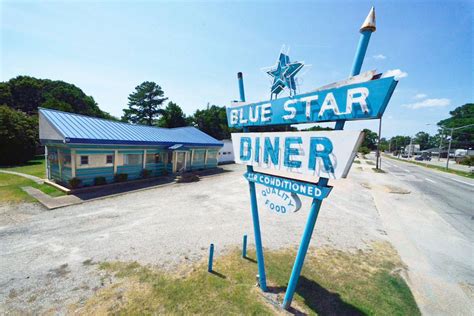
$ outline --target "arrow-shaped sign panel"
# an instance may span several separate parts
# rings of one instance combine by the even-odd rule
[[[389,77],[345,86],[336,88],[316,91],[289,97],[255,103],[243,104],[227,108],[228,127],[237,127],[308,123],[347,120],[377,119],[381,117],[397,84],[393,77]]]
[[[320,177],[336,179],[346,177],[363,137],[363,133],[359,131],[318,131],[316,132],[293,132],[271,133],[232,133],[232,140],[236,163],[258,167],[261,172],[268,173],[292,179],[298,178],[297,175],[306,175],[305,181],[313,182]]]

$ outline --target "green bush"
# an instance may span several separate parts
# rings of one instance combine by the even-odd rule
[[[70,187],[74,189],[74,188],[78,188],[81,185],[82,181],[82,180],[76,177],[72,178],[68,181]]]
[[[142,178],[149,178],[152,174],[152,170],[147,169],[143,169],[141,173]]]
[[[124,173],[118,173],[116,174],[115,174],[114,178],[115,182],[123,182],[127,181],[128,177],[128,174]]]
[[[463,165],[472,166],[474,166],[474,156],[467,156],[463,158],[462,158],[459,163]]]
[[[364,155],[366,155],[370,153],[370,149],[368,147],[362,146],[359,148],[359,152],[363,154]]]
[[[4,105],[0,107],[0,165],[11,165],[24,163],[34,158],[36,149],[38,142],[38,122],[36,117],[30,117],[22,112],[14,110]]]
[[[107,183],[106,180],[106,178],[102,176],[99,176],[94,178],[94,185],[103,185]]]

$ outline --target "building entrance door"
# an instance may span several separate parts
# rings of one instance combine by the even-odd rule
[[[186,169],[186,152],[174,152],[175,156],[174,172],[178,172],[182,171]]]

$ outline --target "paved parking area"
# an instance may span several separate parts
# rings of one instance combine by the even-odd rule
[[[252,248],[253,234],[247,182],[243,179],[244,167],[236,165],[227,165],[228,172],[205,178],[198,182],[171,185],[84,203],[48,211],[35,204],[16,206],[0,206],[0,249],[2,256],[0,264],[0,312],[11,310],[33,312],[64,312],[66,306],[86,298],[107,282],[92,263],[111,260],[134,261],[167,269],[172,269],[180,265],[206,258],[209,244],[214,242],[218,254],[229,247],[240,246],[244,234],[248,234]],[[313,238],[311,248],[330,246],[342,249],[354,249],[363,248],[372,241],[387,238],[381,223],[370,192],[356,181],[349,178],[331,182],[335,187],[330,196],[323,204]],[[264,247],[274,249],[282,247],[297,247],[308,213],[310,200],[303,197],[303,208],[298,212],[281,217],[261,207],[260,214]]]

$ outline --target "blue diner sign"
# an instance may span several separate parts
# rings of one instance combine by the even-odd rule
[[[355,120],[376,119],[381,117],[397,84],[396,80],[392,77],[388,77],[331,89],[315,91],[294,96],[272,100],[229,107],[227,109],[228,127],[238,127],[308,123],[347,120]]]
[[[303,195],[320,200],[326,198],[329,194],[332,188],[327,186],[318,186],[317,184],[299,181],[278,177],[257,172],[247,172],[243,175],[248,181],[253,182],[260,184],[283,191],[290,192]]]
[[[274,79],[272,87],[270,100],[254,103],[246,103],[242,73],[238,73],[240,102],[234,102],[227,109],[228,127],[243,128],[242,133],[231,133],[236,163],[247,165],[247,171],[244,176],[248,180],[258,268],[259,285],[263,291],[267,291],[265,267],[256,192],[256,184],[261,184],[265,189],[261,191],[265,206],[272,212],[286,214],[298,210],[300,206],[297,194],[306,195],[313,199],[286,291],[282,307],[288,309],[292,301],[323,200],[331,192],[328,180],[342,178],[347,175],[357,151],[363,139],[363,132],[342,131],[346,120],[380,119],[384,112],[398,82],[393,78],[370,74],[360,75],[361,69],[371,35],[376,30],[375,21],[375,11],[373,7],[359,30],[361,34],[349,79],[305,93],[295,95],[296,82],[293,77],[304,65],[300,62],[291,63],[287,54],[281,54],[276,67],[268,72]],[[314,132],[249,132],[251,126],[287,125],[320,122],[336,122],[334,131]],[[290,89],[290,97],[274,99],[285,88]],[[318,178],[317,184],[312,182]]]

